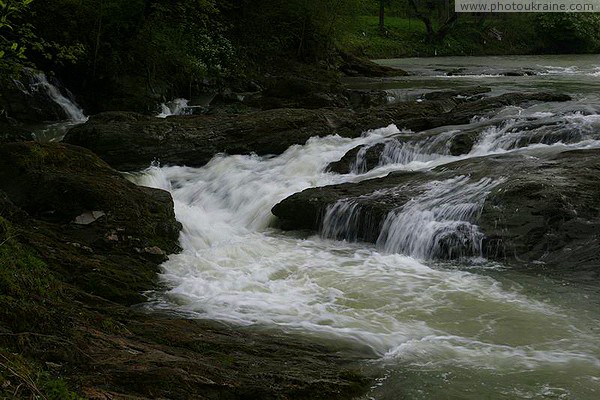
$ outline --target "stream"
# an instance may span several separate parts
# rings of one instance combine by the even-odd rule
[[[161,278],[167,290],[149,294],[152,308],[174,311],[195,318],[218,320],[269,332],[281,331],[349,349],[360,355],[360,368],[379,377],[364,399],[596,399],[600,397],[600,293],[597,282],[577,281],[527,273],[477,257],[454,261],[441,261],[435,257],[437,235],[465,229],[476,247],[479,229],[468,221],[497,182],[490,178],[472,182],[466,177],[430,183],[426,191],[387,219],[376,245],[352,241],[352,204],[336,204],[328,210],[320,234],[280,231],[270,209],[283,199],[306,188],[369,179],[395,171],[428,170],[454,161],[513,152],[532,154],[600,147],[600,56],[521,56],[382,60],[382,64],[404,68],[413,76],[381,79],[350,79],[345,83],[356,88],[385,89],[393,100],[418,100],[426,92],[479,85],[491,87],[493,95],[514,91],[558,91],[573,95],[572,102],[507,107],[459,126],[448,126],[421,133],[409,144],[391,146],[376,168],[366,171],[358,166],[348,175],[325,172],[326,167],[356,146],[388,143],[395,135],[407,133],[402,126],[381,127],[353,140],[336,136],[315,138],[276,157],[218,155],[203,168],[173,167],[151,167],[135,178],[137,183],[168,190],[174,198],[177,218],[184,226],[179,240],[184,250],[163,264]],[[447,149],[445,137],[475,130],[480,134],[470,153],[454,157]]]

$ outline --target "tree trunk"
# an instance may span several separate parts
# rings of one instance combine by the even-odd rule
[[[380,3],[379,12],[379,29],[381,33],[385,33],[385,0],[380,0],[379,5]]]
[[[435,35],[435,39],[439,41],[443,40],[450,30],[454,25],[458,17],[458,13],[454,13],[438,30],[438,31]]]
[[[420,12],[417,5],[416,0],[409,0],[411,7],[414,11],[417,18],[421,20],[424,24],[426,29],[427,34],[426,39],[429,42],[439,41],[443,40],[450,30],[454,25],[458,17],[458,13],[453,13],[451,17],[449,17],[439,29],[435,33],[432,22],[428,15],[424,14]]]

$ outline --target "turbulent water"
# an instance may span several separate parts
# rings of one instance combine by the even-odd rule
[[[354,81],[358,87],[388,87],[393,98],[408,98],[435,89],[477,84],[494,87],[494,91],[556,89],[574,94],[573,102],[505,108],[486,118],[476,118],[468,124],[419,133],[419,139],[411,145],[399,146],[393,142],[402,127],[391,126],[369,132],[355,140],[335,136],[311,139],[305,146],[294,146],[278,157],[218,156],[203,168],[152,167],[137,178],[138,183],[170,190],[174,198],[177,216],[184,226],[181,236],[182,254],[172,255],[163,266],[162,278],[168,291],[154,294],[154,306],[183,312],[192,317],[222,320],[266,330],[282,330],[328,343],[335,342],[358,350],[365,358],[363,369],[382,375],[365,399],[600,399],[600,294],[594,286],[566,283],[539,276],[525,275],[477,257],[454,263],[433,261],[432,257],[447,250],[448,237],[477,255],[481,234],[473,219],[488,194],[500,181],[486,178],[477,181],[465,176],[423,184],[421,194],[388,215],[376,245],[352,242],[354,205],[350,199],[329,207],[320,235],[310,236],[280,232],[269,209],[286,197],[305,188],[381,176],[396,170],[426,170],[455,160],[514,151],[557,151],[566,148],[600,147],[600,83],[600,57],[519,57],[506,60],[489,58],[431,59],[386,61],[418,75],[383,82],[374,80]],[[347,176],[324,172],[326,166],[359,144],[373,145],[380,142],[391,143],[378,167],[368,172],[358,168]],[[477,130],[477,143],[468,155],[452,156],[433,134],[451,135]],[[500,75],[505,70],[532,69],[537,75],[508,78]],[[460,76],[446,76],[443,71],[464,66]],[[334,240],[343,236],[350,241]]]
[[[30,82],[26,85],[16,80],[15,84],[24,92],[28,94],[35,92],[41,92],[51,101],[57,104],[63,111],[66,119],[58,122],[29,127],[33,138],[38,141],[45,142],[49,142],[60,141],[69,129],[76,125],[86,122],[88,118],[66,89],[62,88],[63,90],[49,81],[45,74],[41,72],[31,73],[29,77]]]
[[[178,98],[166,103],[163,103],[159,106],[160,110],[159,114],[156,116],[159,118],[167,118],[168,116],[179,115],[186,115],[191,114],[191,110],[188,108],[189,100],[181,98]]]

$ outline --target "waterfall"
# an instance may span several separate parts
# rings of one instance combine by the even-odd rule
[[[468,176],[459,176],[442,181],[432,181],[417,187],[416,192],[421,193],[402,206],[388,213],[382,223],[368,214],[361,206],[361,201],[374,201],[392,196],[394,191],[401,192],[406,188],[382,190],[360,197],[342,199],[327,207],[321,225],[321,236],[326,238],[341,239],[351,241],[376,239],[377,247],[388,253],[398,253],[421,259],[443,258],[448,259],[481,255],[481,242],[484,236],[474,222],[487,196],[503,180],[486,178],[473,183]]]
[[[355,242],[358,238],[358,229],[360,221],[360,214],[361,212],[359,203],[353,199],[343,199],[329,206],[325,213],[322,224],[321,236],[327,238],[344,239]]]
[[[351,172],[355,174],[363,174],[373,167],[369,165],[369,160],[372,159],[372,152],[379,153],[377,166],[382,166],[394,164],[407,164],[414,161],[427,162],[450,154],[450,141],[453,136],[461,131],[453,130],[443,132],[421,138],[415,138],[411,137],[405,138],[392,137],[382,142],[373,143],[360,148],[351,167]],[[412,131],[404,131],[400,134],[409,135],[415,135]]]
[[[62,94],[59,88],[49,82],[46,76],[43,72],[39,72],[32,74],[30,88],[35,91],[42,91],[63,110],[68,119],[73,122],[85,122],[87,118],[80,107]]]
[[[443,181],[434,181],[423,185],[424,193],[410,200],[402,207],[389,213],[384,222],[377,244],[387,252],[396,252],[423,259],[440,258],[456,258],[466,256],[481,256],[481,242],[484,236],[474,222],[476,215],[480,211],[486,197],[502,180],[485,178],[473,183],[469,177],[459,176]]]
[[[160,113],[156,116],[159,118],[165,118],[169,116],[176,115],[191,115],[191,108],[187,105],[189,104],[189,100],[181,98],[178,98],[166,103],[162,103],[160,106]]]
[[[293,146],[279,156],[220,155],[201,168],[153,167],[135,178],[138,183],[168,190],[173,196],[177,217],[183,226],[180,243],[184,251],[173,255],[162,265],[160,278],[166,289],[150,294],[149,308],[166,310],[191,317],[223,321],[234,324],[253,325],[253,331],[285,332],[308,336],[314,343],[337,344],[351,343],[353,357],[367,347],[365,368],[382,365],[387,375],[364,398],[383,399],[493,398],[498,399],[542,398],[595,400],[600,392],[599,294],[596,285],[582,291],[580,287],[492,262],[471,263],[453,259],[480,255],[482,234],[476,223],[484,202],[509,178],[512,170],[488,169],[485,158],[491,156],[490,164],[504,152],[519,153],[528,159],[573,150],[600,147],[600,98],[592,76],[576,89],[592,99],[566,103],[513,106],[473,119],[469,124],[443,127],[409,135],[392,126],[354,139],[333,136],[311,139],[304,145]],[[398,179],[398,187],[372,185],[375,192],[359,197],[355,191],[336,187],[334,199],[323,215],[321,237],[306,232],[283,232],[275,228],[270,208],[287,197],[308,188],[380,178],[394,172],[414,171],[414,179]],[[353,162],[361,145],[371,169],[366,173],[344,174],[325,172],[326,167],[351,152]],[[556,89],[556,82],[542,77],[500,78],[502,86],[515,79],[521,84],[539,81],[531,90]],[[445,146],[460,134],[469,139],[457,157]],[[461,160],[464,167],[470,158],[477,158],[478,169],[444,168],[445,163]],[[452,81],[484,79],[494,85],[499,78],[451,77]],[[366,231],[375,244],[350,242],[362,240]],[[418,76],[412,78],[420,88],[424,81]],[[573,88],[572,73],[564,83]],[[471,69],[481,74],[479,62]],[[526,58],[524,67],[536,63]],[[348,240],[326,240],[322,237]]]

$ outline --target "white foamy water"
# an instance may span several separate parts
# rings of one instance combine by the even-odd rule
[[[169,116],[178,115],[184,115],[191,114],[191,111],[188,106],[189,100],[181,98],[178,98],[166,103],[162,103],[159,107],[160,111],[158,115],[155,115],[159,118],[165,118]]]
[[[313,336],[318,340],[341,340],[370,348],[386,364],[401,365],[409,370],[470,370],[484,377],[490,371],[504,378],[529,371],[539,371],[539,379],[551,381],[551,375],[576,369],[582,377],[600,374],[599,343],[590,333],[587,320],[577,321],[560,307],[528,296],[523,288],[488,276],[452,268],[428,266],[414,258],[394,252],[406,250],[402,242],[418,249],[421,244],[458,223],[465,225],[483,196],[495,183],[488,180],[473,182],[462,176],[455,182],[432,183],[427,196],[406,206],[400,214],[412,219],[408,237],[402,237],[402,227],[390,222],[382,251],[374,246],[284,234],[269,227],[272,223],[271,207],[289,195],[308,187],[337,183],[358,177],[322,173],[324,167],[358,144],[380,141],[399,131],[393,126],[356,140],[331,137],[310,140],[306,146],[294,146],[281,156],[268,158],[253,156],[219,156],[200,169],[180,167],[152,168],[139,179],[139,183],[169,190],[173,194],[177,216],[184,226],[181,236],[183,253],[171,256],[163,266],[162,280],[171,288],[162,299],[162,307],[176,309],[195,317],[222,320],[244,325],[255,325]],[[446,197],[447,206],[436,200],[438,190]],[[462,189],[474,195],[459,202]],[[468,225],[472,235],[477,236],[476,226]],[[598,381],[587,385],[600,390]]]
[[[87,121],[88,117],[84,115],[83,110],[75,103],[63,95],[57,87],[49,82],[45,74],[40,71],[32,76],[33,82],[31,86],[31,90],[42,90],[57,104],[61,107],[71,122],[80,123]]]
[[[473,220],[487,194],[501,181],[458,176],[453,179],[429,182],[409,203],[387,216],[378,246],[282,232],[272,227],[275,220],[269,210],[282,199],[306,188],[382,176],[391,171],[429,169],[456,160],[506,152],[597,147],[597,113],[550,107],[533,106],[529,108],[509,107],[485,118],[474,118],[470,125],[438,129],[448,137],[471,128],[479,133],[471,153],[452,157],[441,142],[416,141],[404,146],[390,145],[381,166],[365,173],[359,168],[347,175],[324,173],[325,167],[358,145],[388,142],[401,131],[392,126],[354,140],[335,137],[312,139],[304,146],[294,146],[278,157],[218,156],[203,168],[167,167],[150,169],[137,179],[138,183],[170,190],[175,201],[176,213],[184,228],[181,236],[182,254],[172,255],[164,265],[161,278],[169,290],[155,295],[154,306],[180,311],[192,317],[214,319],[271,330],[281,330],[327,342],[332,340],[362,349],[377,361],[367,364],[387,372],[366,398],[381,399],[597,399],[600,393],[600,320],[598,291],[583,292],[542,277],[525,276],[499,265],[480,261],[472,265],[440,264],[427,259],[446,247],[445,239],[454,237],[476,255],[481,235]],[[323,219],[332,236],[351,240],[357,209],[350,198],[331,206],[330,220]],[[347,218],[337,225],[331,222],[339,216]]]

